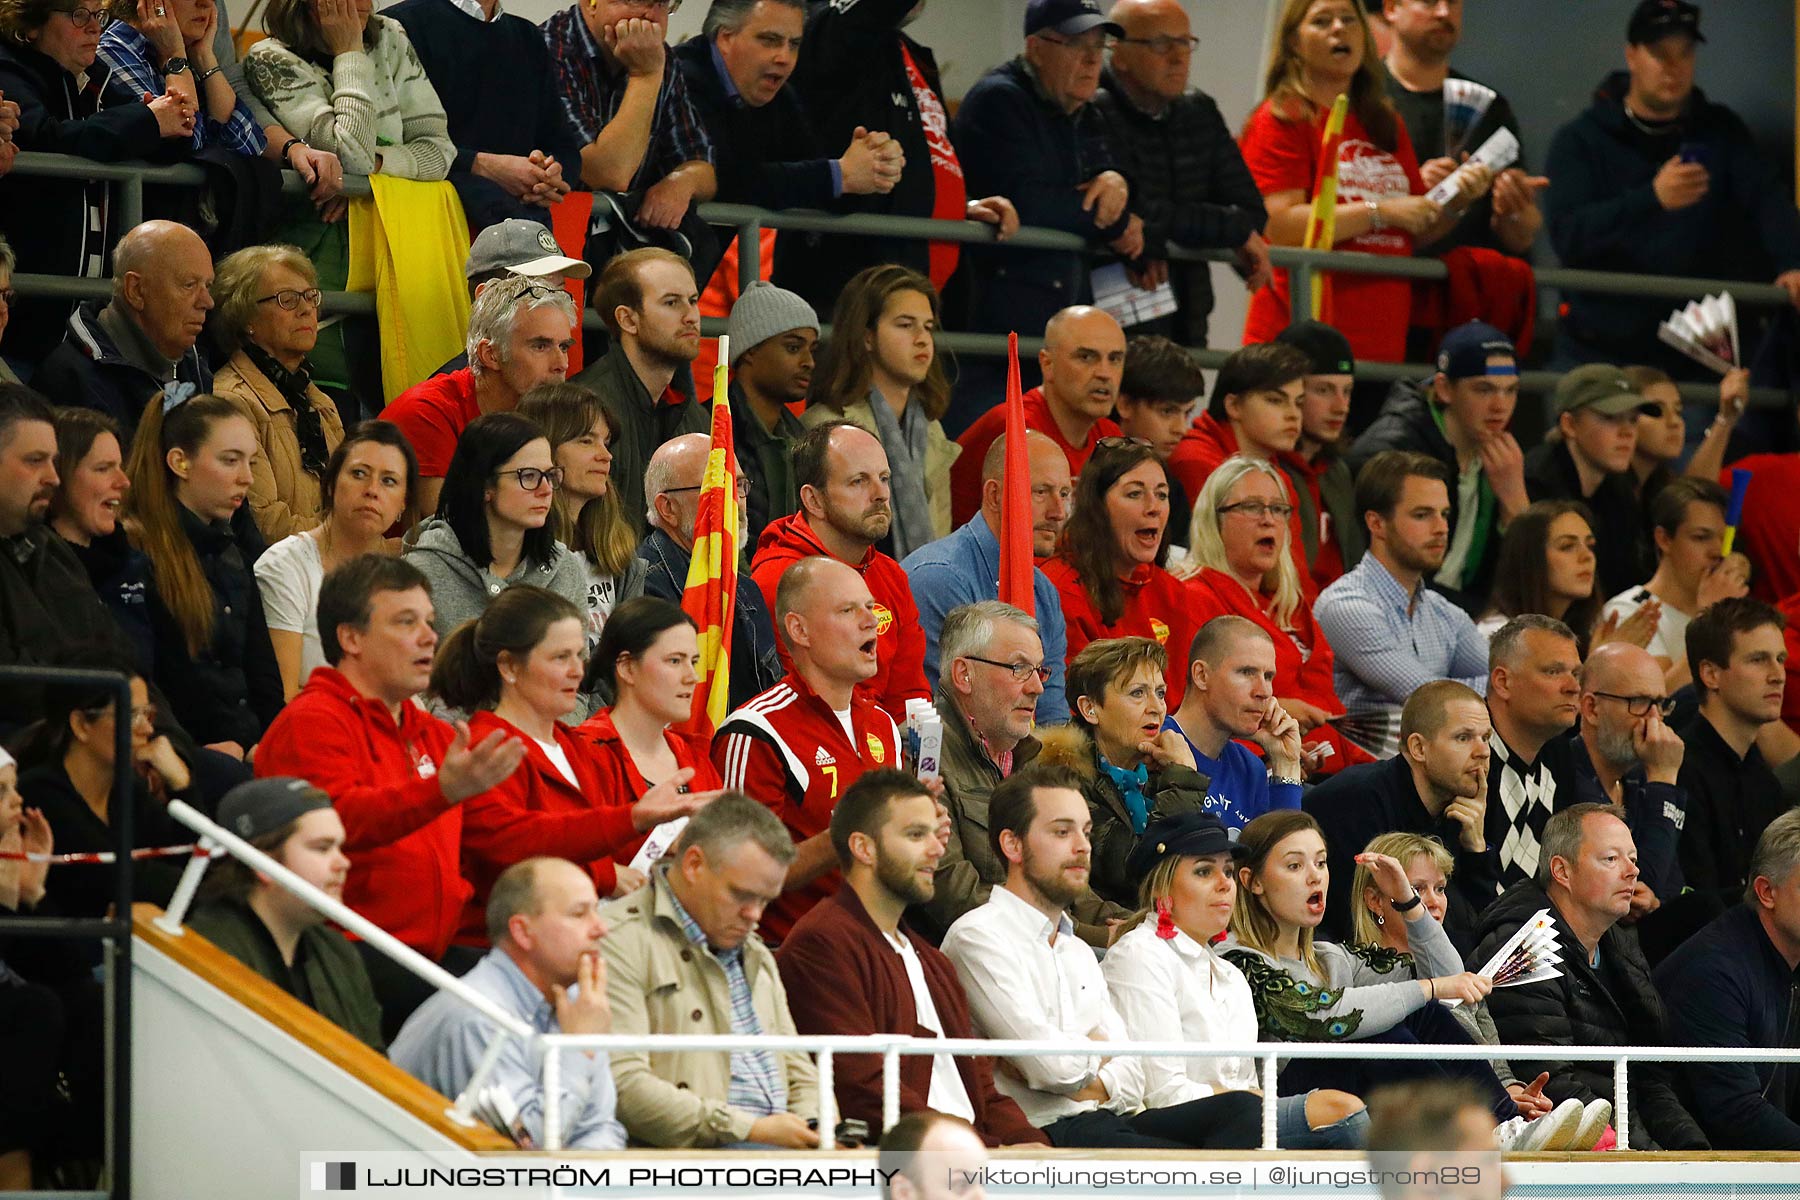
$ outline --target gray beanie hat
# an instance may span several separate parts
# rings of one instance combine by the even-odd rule
[[[820,325],[816,312],[806,300],[797,294],[775,286],[767,281],[756,280],[742,293],[731,309],[728,327],[730,342],[730,365],[734,367],[744,353],[772,337],[797,329],[810,329],[818,333]]]
[[[228,791],[219,804],[216,815],[217,824],[249,842],[283,827],[310,811],[332,807],[332,801],[327,793],[307,781],[291,777],[264,777],[240,784]]]

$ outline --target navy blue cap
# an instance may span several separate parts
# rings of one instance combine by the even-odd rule
[[[1212,813],[1188,812],[1179,815],[1159,817],[1149,825],[1128,854],[1126,866],[1129,875],[1140,880],[1146,877],[1163,858],[1174,856],[1198,857],[1230,852],[1235,857],[1243,853],[1237,839],[1237,830],[1228,828]]]
[[[1470,321],[1451,330],[1442,340],[1436,362],[1438,371],[1453,380],[1490,374],[1487,359],[1493,356],[1504,356],[1516,359],[1516,348],[1503,332],[1491,325],[1477,321]]]
[[[1697,6],[1684,0],[1641,0],[1634,10],[1628,25],[1627,39],[1629,44],[1638,45],[1651,44],[1664,37],[1676,34],[1686,34],[1698,42],[1706,42],[1699,29],[1700,11]]]
[[[1122,26],[1109,20],[1101,10],[1097,0],[1030,0],[1026,10],[1024,32],[1028,37],[1048,29],[1068,37],[1075,37],[1096,28],[1103,28],[1110,36],[1121,37],[1126,33]]]

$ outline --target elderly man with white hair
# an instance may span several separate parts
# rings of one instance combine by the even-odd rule
[[[420,463],[419,511],[427,515],[434,512],[452,454],[463,429],[480,414],[512,411],[525,393],[542,383],[566,378],[569,352],[576,336],[578,316],[568,292],[533,278],[517,275],[495,281],[480,291],[472,308],[467,339],[468,367],[426,379],[399,395],[380,415],[401,428],[412,445]]]
[[[639,546],[638,557],[647,564],[644,592],[680,604],[691,562],[701,483],[711,442],[708,434],[688,433],[665,441],[652,455],[644,477],[649,532]],[[779,682],[783,674],[767,599],[756,581],[739,563],[731,652],[730,706],[734,710]],[[739,473],[739,551],[748,543],[742,504],[748,488]]]

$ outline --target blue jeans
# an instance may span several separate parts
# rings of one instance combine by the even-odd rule
[[[1277,1102],[1277,1144],[1284,1149],[1361,1149],[1366,1143],[1369,1118],[1366,1110],[1359,1111],[1337,1122],[1314,1129],[1309,1124],[1305,1110],[1308,1094],[1280,1096]]]

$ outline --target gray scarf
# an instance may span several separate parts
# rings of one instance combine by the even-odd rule
[[[890,466],[892,502],[894,516],[891,536],[894,558],[900,560],[936,538],[925,490],[927,446],[930,421],[917,401],[910,401],[898,418],[878,389],[872,387],[868,397],[878,436],[886,451]]]

